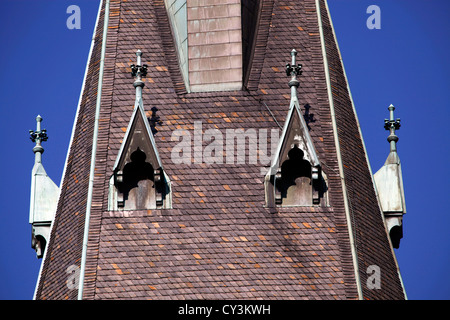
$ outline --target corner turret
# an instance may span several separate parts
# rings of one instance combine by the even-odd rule
[[[37,258],[42,258],[49,239],[51,224],[55,214],[59,193],[59,189],[55,183],[48,176],[42,164],[42,155],[44,151],[42,146],[42,142],[48,139],[45,129],[41,130],[42,117],[38,115],[36,119],[37,127],[35,131],[30,130],[30,139],[36,144],[32,151],[35,153],[35,162],[32,171],[30,209],[29,222],[32,226],[32,247],[36,252]]]
[[[399,157],[397,153],[397,145],[398,138],[395,131],[400,129],[400,119],[394,119],[394,112],[395,108],[392,104],[387,108],[390,112],[390,119],[385,119],[385,129],[391,131],[387,139],[390,145],[390,153],[383,167],[378,170],[374,176],[375,182],[379,197],[380,204],[385,218],[387,228],[394,248],[399,248],[400,240],[403,236],[403,216],[406,212],[401,166]]]

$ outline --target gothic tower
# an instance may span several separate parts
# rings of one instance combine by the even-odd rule
[[[403,185],[398,191],[399,208],[393,208],[386,199],[391,180],[402,181],[395,146],[395,119],[385,125],[391,130],[391,160],[375,180],[371,171],[328,10],[326,0],[281,1],[277,0],[103,0],[100,5],[92,44],[61,186],[55,191],[58,197],[44,248],[39,247],[42,263],[34,299],[406,299],[393,248],[398,246],[404,208]]]

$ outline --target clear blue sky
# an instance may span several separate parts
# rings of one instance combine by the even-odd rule
[[[450,174],[449,170],[450,66],[448,59],[450,32],[450,0],[329,0],[330,9],[373,172],[382,166],[388,154],[387,132],[383,129],[383,120],[388,117],[387,107],[392,103],[396,108],[396,117],[400,117],[403,125],[397,133],[399,137],[398,150],[402,163],[407,205],[407,213],[404,219],[404,237],[396,253],[404,283],[409,299],[450,299],[450,213],[448,199]],[[44,118],[43,127],[48,130],[49,139],[44,145],[43,163],[50,177],[59,185],[66,155],[99,2],[95,0],[0,0],[0,9],[0,116],[3,129],[1,166],[0,281],[0,299],[32,299],[41,260],[37,260],[31,246],[31,228],[28,222],[31,173],[34,157],[28,131],[35,128],[35,117],[39,114]],[[66,28],[67,7],[74,4],[81,8],[81,30],[70,30]],[[381,8],[381,29],[370,30],[366,27],[367,7],[374,4]]]

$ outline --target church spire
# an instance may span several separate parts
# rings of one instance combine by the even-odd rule
[[[276,1],[248,0],[189,1],[185,0],[146,1],[105,0],[99,8],[97,25],[69,148],[58,206],[35,293],[35,299],[271,299],[333,298],[342,299],[403,299],[404,293],[394,254],[391,250],[351,96],[325,0],[290,1],[287,7]],[[368,263],[380,266],[382,285],[365,283]],[[157,135],[151,133],[159,115],[164,122]],[[317,114],[316,123],[306,121],[304,110]],[[316,274],[306,282],[296,282],[305,274]],[[247,250],[247,240],[262,250]],[[268,108],[268,115],[258,105],[258,100]],[[191,151],[201,151],[204,162]],[[148,75],[144,77],[144,63],[148,64]],[[152,117],[153,106],[161,110]],[[282,285],[274,287],[274,278]]]

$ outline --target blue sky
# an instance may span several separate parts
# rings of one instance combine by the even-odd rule
[[[401,118],[402,126],[399,132],[398,152],[401,158],[406,197],[407,213],[404,219],[404,236],[399,249],[395,250],[406,290],[409,299],[450,299],[450,233],[447,226],[450,222],[450,212],[447,200],[449,189],[449,136],[450,66],[448,59],[450,32],[450,0],[329,0],[330,10],[373,172],[382,166],[388,154],[387,132],[383,127],[384,119],[388,117],[387,107],[392,103],[396,108],[396,117]],[[4,135],[2,141],[1,174],[0,273],[0,299],[32,299],[41,260],[37,260],[31,246],[31,228],[28,223],[31,171],[34,161],[33,144],[29,139],[28,130],[35,129],[35,119],[38,113],[44,118],[43,127],[48,130],[49,139],[44,145],[43,162],[47,172],[56,184],[60,182],[79,96],[99,1],[95,0],[0,0],[0,10],[3,14],[0,24],[0,117]],[[67,7],[74,4],[81,8],[81,30],[70,30],[66,27]],[[381,9],[381,29],[369,30],[366,25],[368,6],[375,4]]]

